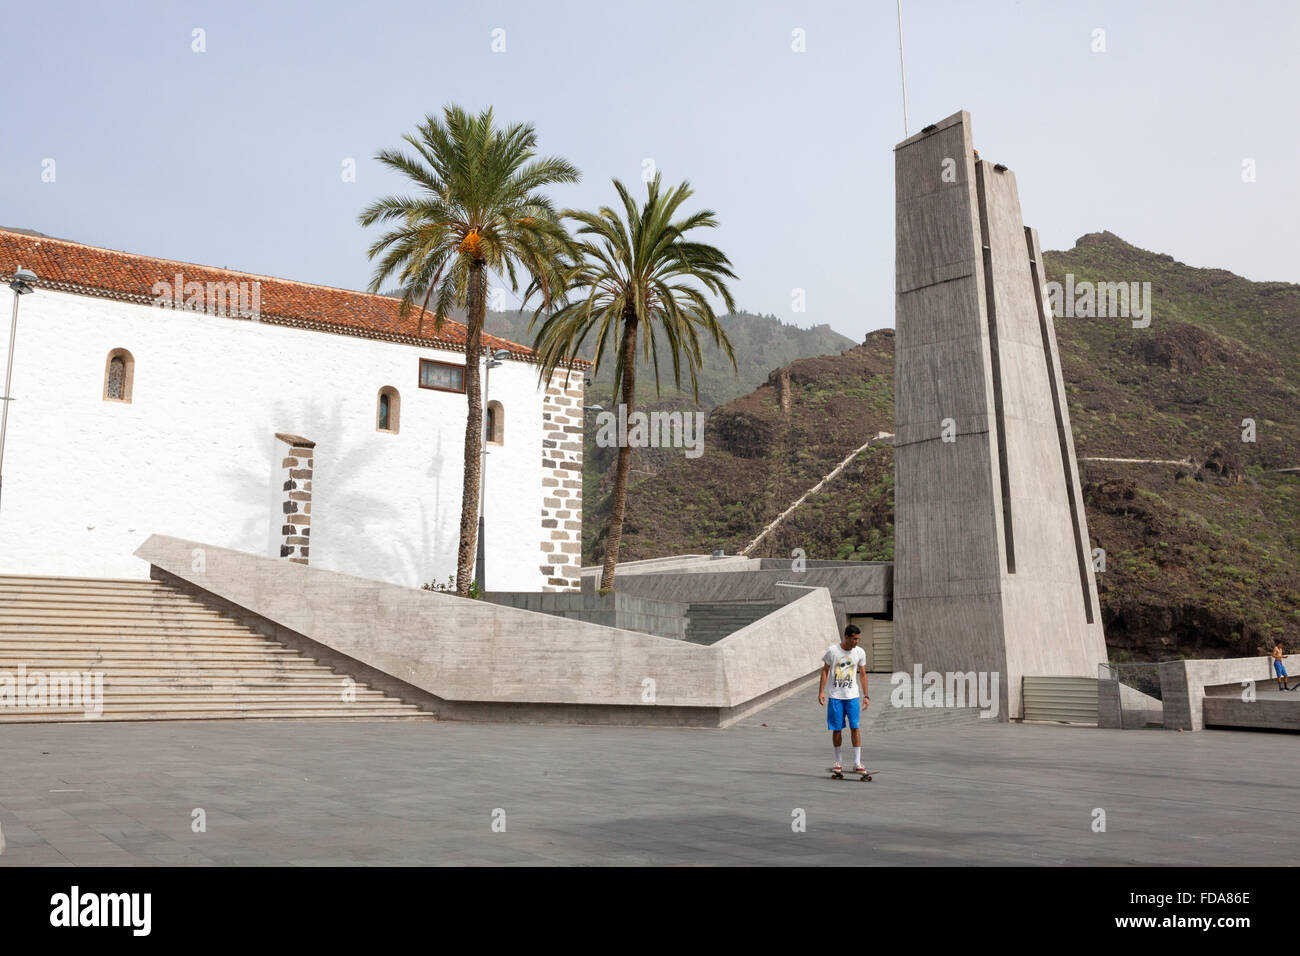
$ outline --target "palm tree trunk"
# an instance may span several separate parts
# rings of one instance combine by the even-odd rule
[[[482,429],[483,414],[480,369],[481,338],[486,304],[482,286],[485,276],[483,262],[474,262],[471,266],[469,283],[467,317],[468,328],[466,354],[465,385],[468,406],[464,446],[464,471],[456,585],[457,595],[469,597],[476,547],[481,475]]]
[[[624,523],[627,486],[630,470],[631,447],[625,439],[620,445],[616,467],[611,516],[600,590],[605,591],[612,589]],[[627,419],[630,423],[634,403],[636,366],[636,342],[638,318],[635,310],[627,309],[623,315],[625,332],[623,344],[622,401]]]

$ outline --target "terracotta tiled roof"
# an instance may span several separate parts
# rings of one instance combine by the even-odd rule
[[[399,301],[389,297],[100,248],[64,240],[27,235],[0,229],[0,276],[7,280],[19,267],[33,270],[39,278],[36,286],[152,305],[158,297],[153,288],[160,282],[173,286],[179,273],[183,283],[258,283],[261,321],[313,329],[464,351],[468,329],[462,323],[446,319],[436,335],[433,330],[433,314],[426,311],[421,329],[418,305],[401,317]],[[534,359],[534,352],[525,346],[484,333],[484,346],[494,350],[505,349],[521,359]],[[586,367],[589,363],[574,359],[573,366]]]

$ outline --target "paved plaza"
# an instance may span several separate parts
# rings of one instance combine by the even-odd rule
[[[1276,837],[1300,829],[1300,775],[1294,767],[1295,735],[1220,731],[1184,733],[997,724],[901,731],[866,737],[865,761],[882,772],[870,783],[826,778],[831,749],[816,699],[804,692],[729,730],[532,726],[440,722],[254,721],[10,725],[0,728],[0,865],[746,864],[1292,864],[1295,850]],[[1105,832],[1093,832],[1097,808],[1105,812]],[[207,832],[193,831],[199,809]]]

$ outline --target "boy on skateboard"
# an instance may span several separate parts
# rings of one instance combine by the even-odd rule
[[[845,628],[843,642],[830,646],[824,656],[818,696],[819,704],[827,705],[827,724],[832,733],[834,756],[834,764],[830,771],[837,776],[842,775],[841,751],[843,726],[848,724],[854,749],[854,773],[866,774],[866,768],[861,762],[859,692],[865,707],[870,705],[867,693],[866,654],[858,645],[861,629],[851,624]],[[827,679],[834,673],[828,705],[827,698]],[[861,690],[859,691],[859,675],[861,679]]]
[[[1282,641],[1278,640],[1273,647],[1272,656],[1272,662],[1278,682],[1279,689],[1285,691],[1294,690],[1287,685],[1289,684],[1287,672],[1284,665],[1284,646]]]

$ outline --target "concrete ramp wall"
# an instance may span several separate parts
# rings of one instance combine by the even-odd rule
[[[1165,730],[1203,730],[1206,724],[1207,698],[1219,698],[1211,704],[1212,722],[1229,725],[1283,729],[1300,729],[1300,700],[1293,701],[1291,693],[1272,701],[1267,692],[1276,681],[1270,657],[1261,657],[1201,660],[1178,660],[1159,663],[1159,669]],[[1286,655],[1284,664],[1293,687],[1300,668],[1300,655]],[[1241,700],[1248,683],[1254,694],[1254,701]],[[1232,705],[1232,698],[1247,706],[1239,708]]]
[[[820,657],[835,635],[835,617],[828,591],[815,589],[719,643],[708,647],[591,623],[383,583],[155,534],[135,554],[152,565],[154,573],[211,596],[279,629],[404,683],[417,695],[428,695],[444,717],[572,722],[653,723],[723,726],[784,693],[820,668]]]

